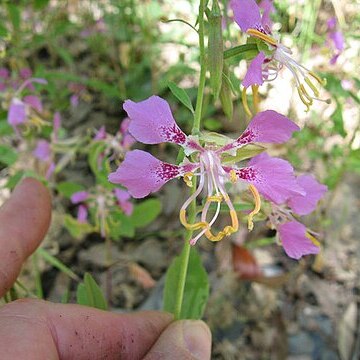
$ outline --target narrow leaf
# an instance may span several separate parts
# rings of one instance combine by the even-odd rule
[[[194,111],[193,106],[189,97],[185,90],[179,87],[173,82],[169,81],[168,86],[174,96],[186,107],[193,113],[194,113]]]
[[[203,315],[209,294],[209,285],[207,273],[202,264],[200,256],[197,252],[196,248],[192,248],[190,254],[187,276],[185,285],[183,301],[180,318],[183,319],[200,319]],[[182,256],[185,256],[183,251],[180,256],[176,257],[173,261],[166,274],[164,293],[164,310],[169,312],[174,313],[177,295]]]

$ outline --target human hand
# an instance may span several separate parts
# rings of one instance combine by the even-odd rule
[[[0,308],[0,356],[1,360],[84,359],[147,359],[180,360],[193,359],[210,359],[211,333],[204,322],[188,320],[173,322],[171,314],[155,311],[139,312],[132,314],[115,314],[74,304],[56,304],[36,299],[23,299],[15,301]],[[47,189],[35,179],[25,179],[15,190],[11,197],[0,209],[0,297],[6,293],[17,278],[23,262],[39,245],[48,229],[51,215],[51,200]]]

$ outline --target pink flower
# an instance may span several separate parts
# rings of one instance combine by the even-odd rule
[[[261,16],[260,8],[254,0],[231,0],[230,5],[234,13],[234,19],[243,32],[264,42],[268,47],[267,51],[261,51],[251,62],[246,75],[242,83],[245,88],[254,85],[262,85],[264,81],[270,81],[275,80],[279,72],[283,66],[287,67],[294,77],[299,97],[306,107],[307,112],[315,99],[329,103],[329,100],[324,100],[319,98],[320,92],[316,85],[324,86],[324,82],[319,76],[302,65],[298,63],[291,57],[292,51],[288,48],[280,43],[272,36],[271,27],[271,21],[269,15],[274,10],[271,1],[265,0],[261,1],[261,7],[265,10]]]
[[[300,187],[305,191],[304,195],[299,194],[295,194],[291,196],[288,200],[288,205],[293,211],[295,213],[299,215],[306,215],[314,211],[316,207],[319,200],[323,197],[327,190],[327,186],[324,185],[317,182],[315,178],[311,175],[302,175],[297,178],[297,182]]]
[[[128,191],[117,188],[115,190],[114,188],[114,193],[117,199],[118,203],[120,207],[124,212],[128,216],[132,214],[133,210],[133,204],[129,201],[131,197],[131,196]]]
[[[167,182],[172,179],[182,177],[188,185],[192,186],[191,179],[195,176],[199,177],[198,188],[185,202],[180,211],[180,221],[187,229],[200,230],[196,237],[191,240],[191,244],[195,244],[198,239],[204,234],[210,241],[218,241],[238,230],[238,221],[236,212],[225,187],[225,183],[239,180],[248,184],[255,197],[259,199],[256,188],[267,197],[276,202],[286,201],[289,197],[295,194],[304,194],[303,190],[297,185],[292,167],[285,160],[261,156],[254,158],[248,167],[241,168],[223,164],[223,158],[232,154],[242,147],[253,142],[280,143],[287,141],[298,128],[295,124],[285,117],[273,111],[261,112],[254,117],[242,135],[221,147],[208,144],[201,146],[195,137],[186,135],[175,122],[168,104],[163,98],[152,96],[146,100],[136,103],[129,100],[125,101],[124,108],[127,112],[130,119],[129,131],[135,139],[146,144],[158,144],[164,142],[172,142],[183,147],[186,155],[193,154],[194,162],[187,158],[178,166],[160,161],[148,153],[140,150],[131,151],[127,153],[125,159],[115,172],[109,175],[110,182],[125,186],[133,198],[142,198],[158,190]],[[193,224],[188,223],[186,217],[186,210],[190,204],[203,190],[207,192],[206,201],[201,213],[201,221]],[[216,235],[211,232],[211,228],[219,215],[221,202],[228,206],[231,223]],[[209,222],[207,217],[211,203],[216,203],[216,209],[215,214]],[[252,220],[253,212],[249,216],[249,228],[252,228]]]
[[[50,143],[47,141],[42,139],[37,142],[37,145],[34,151],[33,150],[33,155],[38,159],[45,162],[49,161],[51,158],[51,152]]]
[[[334,53],[330,61],[330,64],[333,65],[335,64],[338,58],[344,49],[345,41],[344,37],[342,33],[342,32],[337,29],[337,22],[336,17],[333,17],[327,20],[327,27],[328,35],[327,35],[329,47],[331,47],[334,49]]]
[[[71,197],[71,201],[73,204],[77,204],[83,202],[87,200],[89,196],[89,193],[86,191],[79,191],[74,193],[73,193]]]
[[[317,254],[319,251],[319,247],[315,245],[309,236],[306,227],[302,224],[296,221],[292,221],[284,223],[278,226],[279,236],[283,247],[285,251],[288,256],[297,260],[301,258],[302,256],[310,254]]]
[[[78,208],[77,217],[77,221],[80,223],[86,223],[87,221],[88,215],[88,211],[86,206],[82,204],[80,204]]]

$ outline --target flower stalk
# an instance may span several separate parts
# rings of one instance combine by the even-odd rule
[[[192,130],[192,134],[197,135],[200,130],[202,111],[204,91],[205,90],[206,72],[206,59],[205,50],[204,27],[205,0],[200,0],[198,21],[199,25],[198,36],[199,34],[200,64],[201,68],[200,69],[199,83],[194,117],[194,121]],[[193,234],[193,230],[187,230],[184,241],[184,245],[181,257],[181,263],[177,293],[174,313],[175,319],[180,319],[185,287],[191,248],[190,241]],[[189,206],[188,217],[190,223],[194,223],[196,212],[196,197]],[[193,177],[191,191],[192,195],[196,190],[196,177]]]

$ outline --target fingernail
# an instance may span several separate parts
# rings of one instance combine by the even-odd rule
[[[202,360],[206,360],[210,359],[211,347],[211,333],[207,325],[203,321],[197,320],[186,320],[183,324],[183,329],[185,344],[190,353],[197,359]]]

